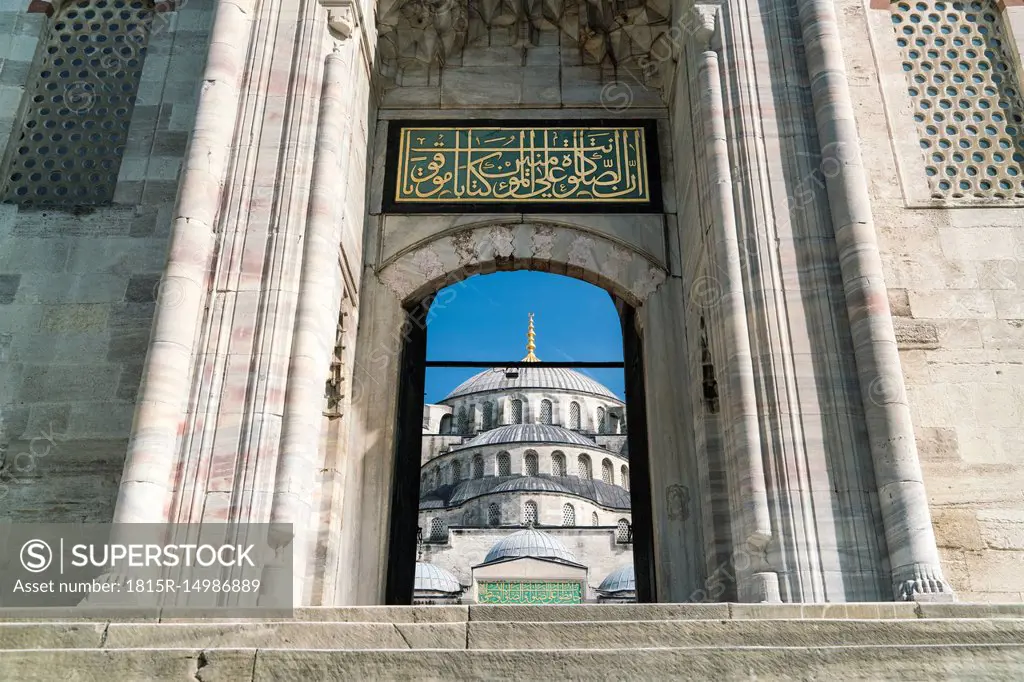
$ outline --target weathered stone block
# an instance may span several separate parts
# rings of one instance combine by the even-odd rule
[[[17,274],[0,274],[0,305],[6,305],[14,302],[15,297],[18,291],[20,285],[21,275]]]

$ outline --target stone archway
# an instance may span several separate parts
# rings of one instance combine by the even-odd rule
[[[699,512],[694,509],[678,510],[677,490],[695,488],[695,460],[690,437],[687,369],[678,350],[685,343],[681,286],[665,286],[671,275],[654,257],[609,235],[582,225],[541,221],[517,222],[493,221],[436,234],[398,252],[375,269],[366,268],[363,279],[353,381],[352,418],[344,490],[338,602],[349,604],[384,604],[389,556],[388,543],[396,446],[400,445],[397,424],[403,385],[421,383],[402,374],[411,368],[403,354],[407,346],[425,342],[426,311],[435,292],[475,274],[524,269],[567,275],[603,287],[630,310],[624,318],[638,330],[636,356],[643,359],[643,374],[651,377],[644,392],[647,404],[661,406],[652,412],[646,436],[652,456],[650,478],[658,484],[647,503],[652,510],[653,554],[659,601],[685,601],[702,583],[703,563]],[[622,216],[618,233],[628,233],[629,216]]]

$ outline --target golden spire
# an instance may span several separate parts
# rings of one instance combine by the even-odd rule
[[[535,342],[534,315],[531,311],[529,314],[529,322],[527,338],[528,338],[527,347],[527,355],[523,358],[522,362],[540,362],[540,359],[533,353],[536,347]]]

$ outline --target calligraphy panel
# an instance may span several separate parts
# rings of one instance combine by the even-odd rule
[[[577,604],[582,603],[582,585],[577,582],[553,582],[549,581],[523,582],[496,581],[478,583],[478,603],[485,604]]]
[[[564,124],[529,122],[420,122],[390,122],[384,209],[388,212],[465,212],[480,211],[549,212],[659,212],[661,208],[655,121],[575,121]]]

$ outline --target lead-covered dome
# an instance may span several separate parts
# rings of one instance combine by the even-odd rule
[[[453,449],[463,449],[491,445],[511,443],[545,443],[578,445],[590,448],[599,447],[594,440],[588,438],[577,432],[557,426],[542,424],[513,424],[499,427],[480,433],[465,443]]]
[[[432,564],[417,562],[415,571],[414,590],[424,592],[437,592],[452,593],[461,592],[462,587],[457,578],[450,572]]]
[[[552,559],[577,564],[576,557],[561,541],[545,533],[531,529],[526,529],[512,534],[500,540],[491,547],[484,561],[485,564],[501,560],[527,557]]]
[[[606,387],[593,379],[571,369],[565,368],[535,367],[525,367],[519,369],[517,378],[507,378],[503,369],[486,370],[471,377],[462,383],[446,396],[445,401],[475,393],[520,389],[550,389],[577,393],[590,394],[621,402],[619,398]]]
[[[630,563],[617,569],[606,576],[598,588],[599,592],[610,594],[624,592],[635,592],[636,588],[635,571],[633,563]]]

